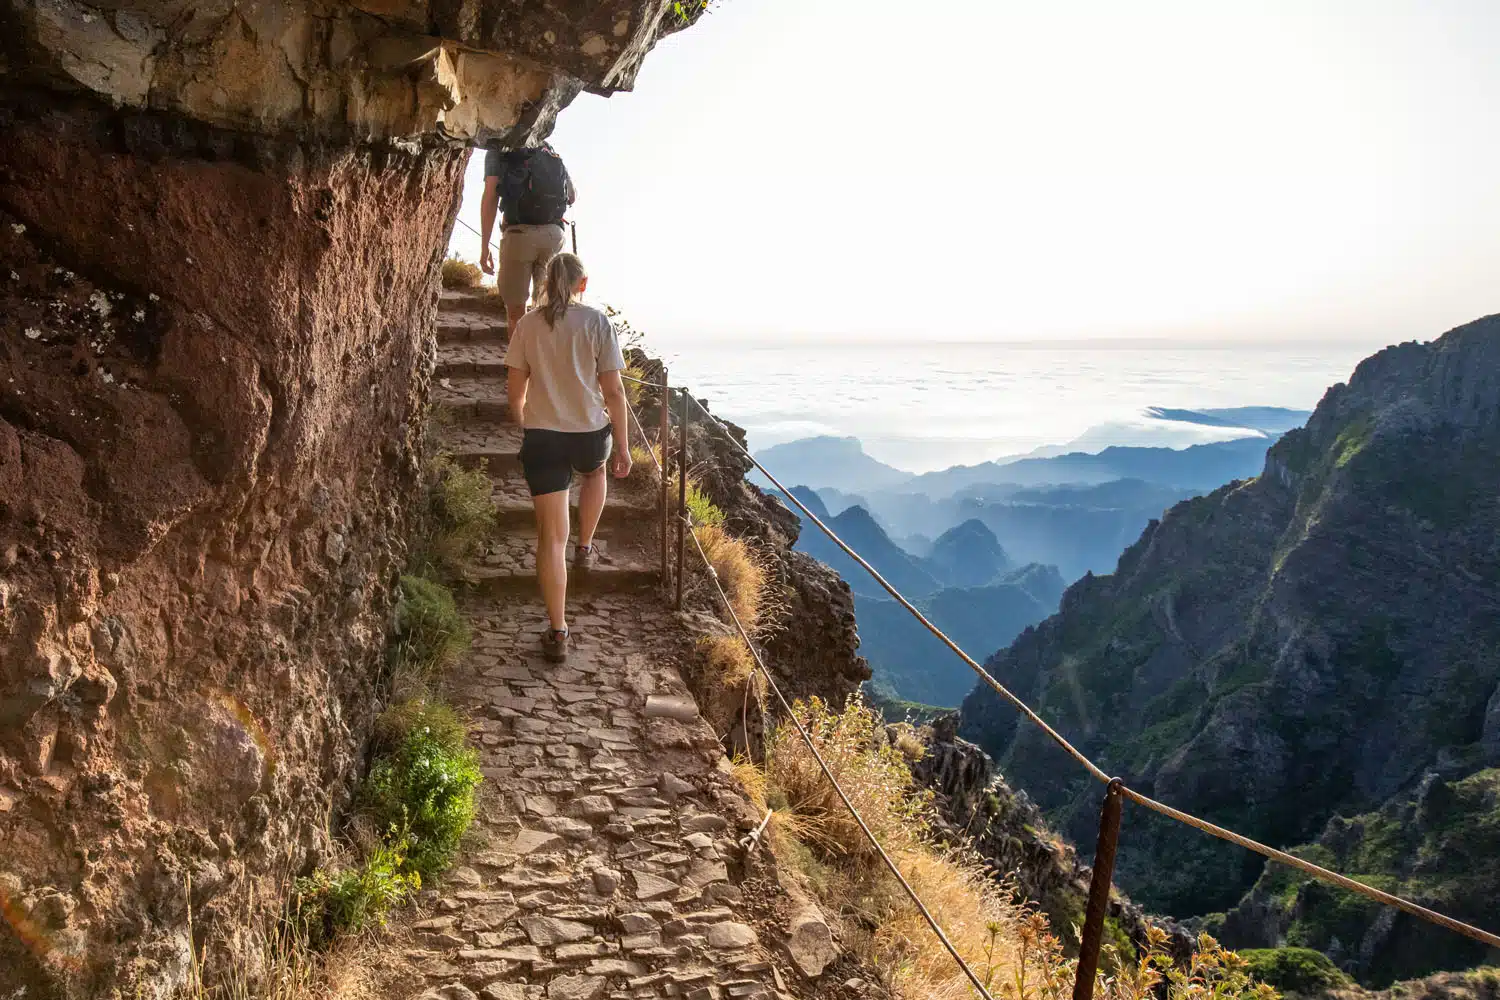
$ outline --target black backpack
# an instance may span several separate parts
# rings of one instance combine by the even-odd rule
[[[550,147],[543,146],[515,154],[508,167],[505,188],[508,222],[532,225],[541,225],[561,222],[572,200],[571,180],[561,159]]]

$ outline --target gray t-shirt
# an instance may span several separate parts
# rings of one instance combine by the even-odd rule
[[[607,316],[596,308],[573,302],[554,328],[549,326],[541,310],[530,311],[518,321],[504,360],[505,366],[529,372],[524,418],[525,428],[577,433],[599,431],[610,423],[598,377],[603,373],[622,370],[626,367],[616,334]]]

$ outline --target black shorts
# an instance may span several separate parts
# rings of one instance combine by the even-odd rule
[[[612,429],[607,424],[602,430],[588,432],[566,432],[538,429],[525,429],[520,454],[520,459],[530,492],[535,496],[566,490],[570,487],[573,472],[590,473],[599,469],[610,456],[612,444]]]

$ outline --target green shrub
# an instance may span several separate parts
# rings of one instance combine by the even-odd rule
[[[404,870],[430,877],[449,867],[474,816],[476,790],[481,780],[478,754],[468,743],[466,730],[450,707],[425,700],[410,701],[392,710],[382,719],[381,740],[389,749],[378,755],[371,768],[363,790],[364,803],[380,827],[406,842]]]
[[[435,532],[434,547],[438,556],[449,566],[455,565],[470,555],[492,533],[496,518],[496,509],[492,495],[492,484],[485,468],[467,469],[454,463],[448,456],[440,455],[435,462],[437,477],[432,490],[432,502]]]
[[[1320,952],[1307,948],[1284,947],[1273,949],[1256,949],[1240,951],[1240,956],[1248,963],[1250,975],[1284,992],[1312,993],[1351,985],[1350,979],[1334,965],[1330,959]]]
[[[725,520],[725,515],[699,487],[690,477],[686,490],[686,503],[694,524],[720,528]]]
[[[325,947],[339,933],[358,933],[372,926],[383,926],[389,911],[404,902],[421,884],[420,874],[406,870],[405,844],[398,843],[377,845],[361,865],[334,873],[319,868],[312,876],[296,879],[293,911],[298,933],[313,947]]]
[[[468,650],[471,639],[470,629],[458,610],[452,594],[447,588],[424,577],[409,574],[401,576],[399,597],[396,610],[396,650],[401,668],[421,677],[431,677],[453,665]]]

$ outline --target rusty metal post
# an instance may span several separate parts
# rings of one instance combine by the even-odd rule
[[[1123,807],[1122,782],[1117,777],[1109,783],[1101,811],[1098,837],[1072,1000],[1092,1000],[1110,894]]]
[[[687,514],[686,497],[688,458],[688,434],[690,413],[688,393],[684,388],[681,392],[680,432],[678,452],[678,470],[679,484],[677,514],[677,545],[674,608],[680,611],[683,605],[685,535]]]
[[[661,465],[660,486],[660,578],[664,588],[668,582],[668,545],[670,501],[669,488],[670,390],[667,368],[663,365],[659,401],[658,445]]]

